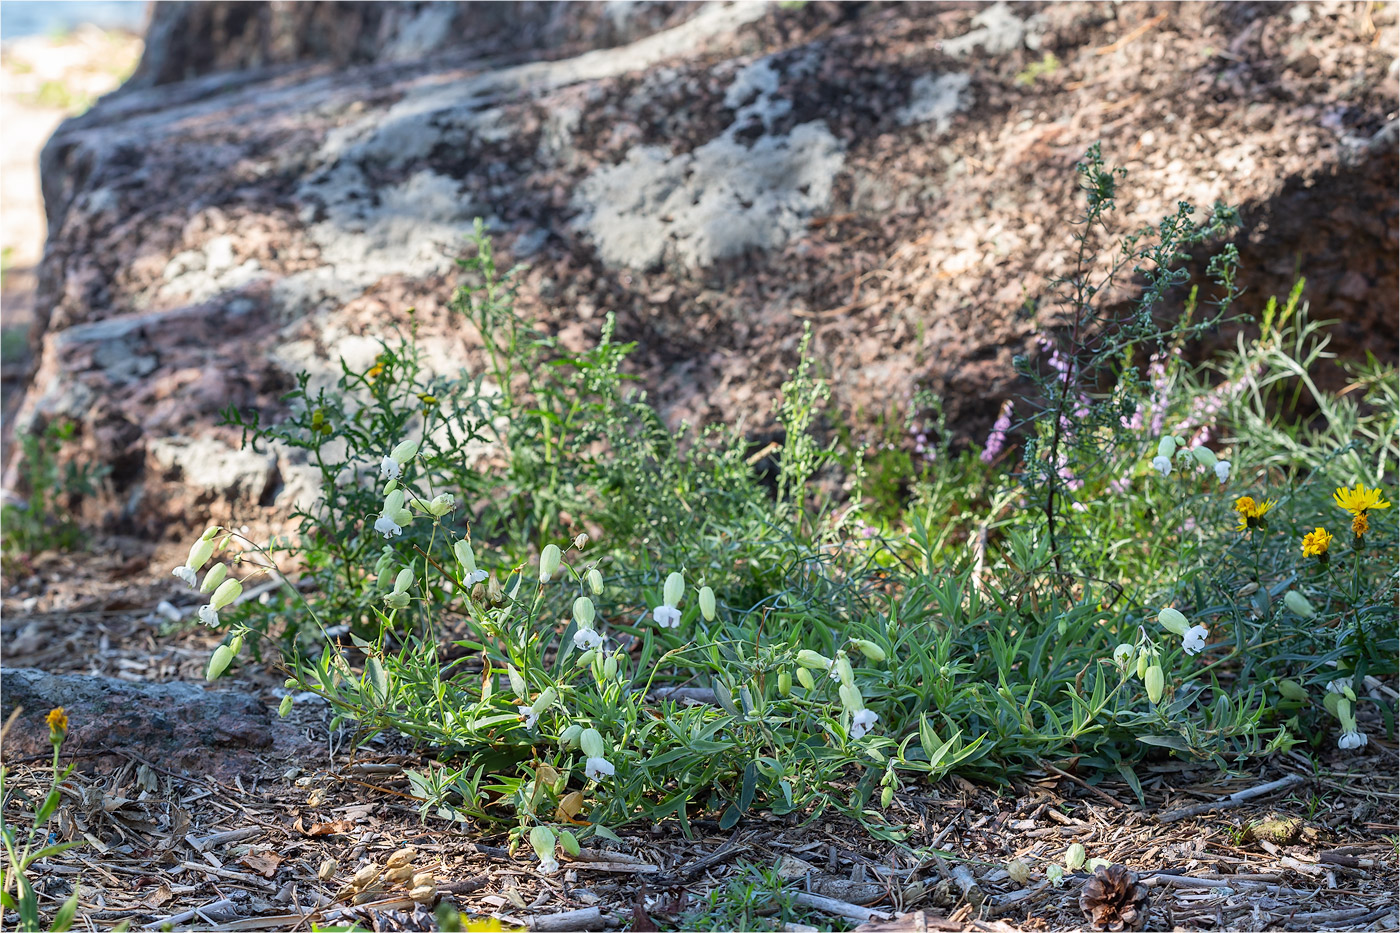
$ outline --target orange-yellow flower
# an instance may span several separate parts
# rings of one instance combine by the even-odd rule
[[[1360,539],[1369,529],[1369,522],[1368,515],[1364,510],[1354,516],[1352,520],[1352,530],[1355,537]]]
[[[1317,527],[1315,531],[1304,535],[1302,542],[1302,550],[1305,556],[1316,557],[1325,562],[1327,558],[1328,549],[1333,536],[1322,527]]]
[[[63,707],[51,709],[45,720],[50,730],[50,740],[55,744],[60,743],[66,735],[68,728],[68,718]]]
[[[1355,517],[1364,515],[1370,510],[1390,509],[1391,504],[1382,497],[1380,488],[1369,489],[1359,482],[1351,489],[1340,487],[1334,492],[1334,503],[1340,508],[1351,513]]]
[[[1249,496],[1242,496],[1237,499],[1233,508],[1239,515],[1239,524],[1237,530],[1242,532],[1250,528],[1267,526],[1263,520],[1264,516],[1275,504],[1275,500],[1270,499],[1259,503]]]

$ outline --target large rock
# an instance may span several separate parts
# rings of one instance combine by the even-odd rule
[[[64,707],[70,723],[64,750],[67,758],[91,758],[129,752],[156,764],[205,774],[237,771],[252,751],[270,748],[274,744],[270,711],[257,700],[236,691],[211,690],[189,683],[133,683],[115,678],[52,674],[29,668],[5,668],[0,673],[0,712],[7,722],[15,709],[23,711],[7,733],[4,751],[6,761],[41,758],[52,752],[45,717],[52,708]]]
[[[576,4],[576,14],[409,4],[398,20],[379,10],[370,47],[359,34],[275,54],[255,29],[224,64],[318,60],[315,64],[203,74],[221,61],[158,29],[141,79],[62,127],[44,152],[43,177],[52,235],[41,272],[42,355],[21,419],[75,417],[88,452],[114,465],[113,524],[156,530],[168,520],[288,505],[296,461],[236,454],[237,435],[213,427],[224,404],[274,409],[297,369],[332,372],[338,355],[366,367],[387,320],[412,305],[448,365],[476,365],[477,339],[443,313],[462,236],[475,216],[485,217],[507,260],[529,261],[520,300],[571,348],[589,344],[608,310],[617,312],[620,337],[641,343],[634,362],[671,420],[764,419],[807,323],[840,409],[858,424],[907,405],[916,387],[941,392],[953,425],[976,436],[1013,388],[1012,359],[1057,319],[1048,285],[1072,268],[1073,164],[1093,141],[1129,173],[1113,223],[1121,230],[1156,221],[1180,200],[1241,204],[1247,305],[1287,292],[1300,269],[1316,314],[1340,320],[1334,348],[1395,357],[1397,313],[1395,7],[1298,4],[808,5],[654,5],[640,28],[606,33],[598,5]],[[521,17],[512,61],[490,59],[422,19],[432,16]],[[436,52],[426,59],[392,51],[411,46]]]

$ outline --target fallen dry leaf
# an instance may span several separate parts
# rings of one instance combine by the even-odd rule
[[[309,836],[317,836],[347,833],[353,829],[353,822],[347,819],[343,819],[325,823],[314,823],[308,828],[304,826],[303,820],[299,817],[294,826],[297,832]]]
[[[284,856],[270,851],[253,851],[244,855],[238,862],[269,879],[273,877]]]

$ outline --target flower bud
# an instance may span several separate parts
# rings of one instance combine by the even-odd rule
[[[817,652],[805,648],[797,653],[797,662],[801,667],[811,670],[828,671],[832,665],[832,660]]]
[[[876,663],[882,662],[886,660],[886,653],[879,645],[871,641],[860,639],[852,639],[852,644],[869,660]]]
[[[596,649],[590,648],[582,653],[578,658],[576,662],[576,667],[586,667],[591,665],[596,658],[598,653]]]
[[[1143,679],[1150,664],[1153,654],[1149,649],[1144,646],[1139,648],[1136,665],[1136,672],[1139,679]]]
[[[394,593],[405,593],[414,582],[414,572],[412,566],[401,569],[397,574],[395,578],[393,590]]]
[[[1176,441],[1174,437],[1170,435],[1164,435],[1159,440],[1157,451],[1157,457],[1170,458],[1174,456],[1176,449]]]
[[[894,794],[894,787],[886,785],[882,790],[880,799],[881,807],[883,808],[887,808],[893,800]]]
[[[529,841],[536,854],[542,862],[552,861],[556,842],[556,837],[552,830],[547,827],[537,825],[530,830]]]
[[[665,605],[674,607],[678,606],[684,595],[684,578],[680,572],[671,572],[666,579],[663,592],[663,601]]]
[[[294,701],[293,694],[286,694],[279,705],[279,717],[286,717],[292,709]]]
[[[553,687],[547,687],[532,704],[530,708],[533,714],[537,717],[543,714],[553,703],[558,695],[558,691]]]
[[[1300,593],[1295,590],[1289,590],[1285,595],[1283,600],[1288,609],[1302,619],[1311,619],[1317,614],[1307,599]]]
[[[1191,454],[1199,465],[1208,470],[1214,470],[1218,460],[1215,454],[1209,448],[1202,445],[1196,447],[1191,450]]]
[[[586,581],[591,592],[596,596],[602,594],[604,589],[604,582],[600,571],[596,567],[590,569],[586,575]]]
[[[209,604],[215,612],[233,602],[242,594],[243,588],[241,583],[235,579],[227,579],[217,587],[211,597]]]
[[[796,672],[797,679],[803,688],[808,691],[815,690],[815,681],[813,676],[809,669],[799,667]]]
[[[401,610],[407,609],[411,603],[411,599],[408,593],[401,591],[397,591],[391,593],[384,597],[384,602],[390,609]]]
[[[445,493],[437,496],[424,507],[425,511],[429,514],[435,517],[441,517],[453,509],[455,503],[455,499],[453,495],[449,493]]]
[[[572,724],[566,728],[559,738],[560,745],[566,748],[577,748],[583,731],[583,727],[577,724]]]
[[[1293,680],[1287,679],[1283,679],[1278,681],[1276,685],[1282,697],[1295,702],[1305,702],[1308,698],[1308,693],[1303,687]]]
[[[1052,886],[1057,888],[1062,886],[1064,882],[1063,876],[1065,871],[1062,866],[1057,863],[1051,863],[1046,870],[1046,877]]]
[[[1165,684],[1164,672],[1160,665],[1153,664],[1147,670],[1143,678],[1150,701],[1155,704],[1161,699]]]
[[[585,533],[579,533],[573,540],[573,547],[580,551],[585,548],[589,540],[589,536]]]
[[[567,829],[561,829],[558,834],[558,841],[563,850],[572,857],[577,857],[581,851],[581,847],[575,834],[571,831]]]
[[[1247,598],[1259,591],[1260,587],[1257,582],[1250,582],[1241,587],[1237,592],[1237,596],[1241,598]]]
[[[242,634],[237,634],[230,640],[229,645],[230,650],[235,657],[240,653],[244,642],[244,638]]]
[[[848,686],[854,685],[854,676],[852,667],[848,658],[844,652],[839,652],[835,661],[834,669],[841,684]]]
[[[592,628],[597,614],[592,600],[585,596],[580,596],[573,602],[573,618],[580,628]]]
[[[392,449],[389,456],[402,467],[417,455],[419,448],[419,442],[412,440],[406,440],[401,442]]]
[[[219,645],[211,655],[206,673],[206,679],[211,682],[217,679],[228,667],[234,657],[234,653],[228,645]]]
[[[1075,871],[1082,867],[1085,861],[1086,852],[1083,845],[1077,842],[1070,845],[1067,850],[1065,856],[1065,864],[1067,869],[1071,871]]]
[[[792,688],[792,674],[785,668],[779,671],[777,679],[779,695],[783,697],[790,696]]]
[[[716,613],[716,601],[715,594],[712,588],[707,585],[700,588],[698,598],[702,616],[707,622],[714,620]]]
[[[1190,627],[1188,620],[1180,611],[1170,607],[1166,607],[1159,612],[1158,622],[1169,631],[1178,636],[1184,636]]]
[[[590,758],[603,758],[606,750],[601,735],[596,729],[590,727],[584,729],[579,738],[580,747],[586,756]]]
[[[616,678],[618,667],[618,661],[616,655],[609,655],[603,663],[603,678],[607,680],[612,680]]]
[[[227,576],[228,570],[227,566],[221,562],[213,566],[205,576],[200,588],[200,593],[209,593],[215,590],[222,584]]]
[[[1008,874],[1013,882],[1019,886],[1023,886],[1027,884],[1030,877],[1030,873],[1028,865],[1022,859],[1016,859],[1007,863],[1006,868]]]
[[[548,582],[559,569],[561,557],[561,552],[557,545],[551,543],[545,546],[541,552],[539,564],[539,582],[543,584]]]
[[[852,685],[843,684],[838,688],[838,693],[843,705],[848,712],[854,713],[860,710],[864,707],[863,700],[858,690]]]
[[[197,571],[207,562],[214,552],[215,544],[211,538],[201,537],[191,548],[185,565]]]

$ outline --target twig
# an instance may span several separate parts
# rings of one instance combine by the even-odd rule
[[[569,911],[524,919],[527,929],[541,933],[561,933],[565,931],[599,930],[604,928],[606,922],[600,908],[596,907]]]
[[[143,929],[158,929],[165,926],[178,927],[197,917],[202,912],[206,917],[210,914],[222,915],[236,910],[236,904],[230,899],[225,898],[200,907],[158,919],[143,926]]]
[[[860,906],[832,898],[800,891],[793,896],[793,904],[861,922],[867,922],[872,919],[887,920],[893,918],[890,913]]]
[[[1126,805],[1099,788],[1089,784],[1084,780],[1045,761],[1040,762],[1042,767],[1063,778],[1067,779],[1119,809],[1127,809]]]
[[[1119,50],[1139,38],[1153,27],[1164,21],[1167,17],[1167,13],[1162,13],[1141,24],[1119,39],[1109,45],[1095,49],[1095,55],[1107,55]]]
[[[1300,774],[1290,774],[1281,779],[1245,789],[1218,801],[1199,804],[1169,811],[1158,816],[1158,822],[1168,823],[1214,810],[1234,807],[1253,799],[1277,791],[1293,787],[1304,783],[1305,779]]]

